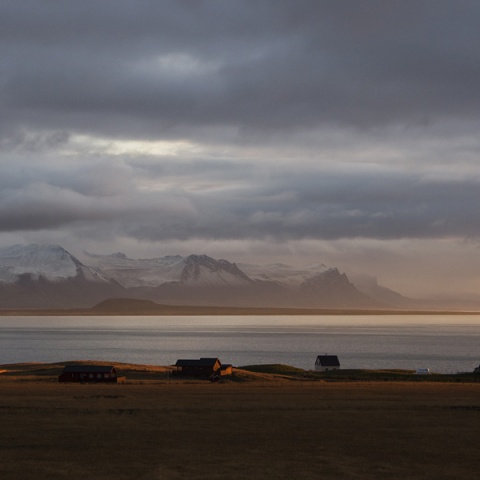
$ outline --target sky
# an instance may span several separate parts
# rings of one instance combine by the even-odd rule
[[[0,0],[0,246],[35,243],[58,243],[81,259],[83,251],[106,254],[120,251],[135,259],[172,255],[205,254],[234,262],[283,263],[300,266],[323,263],[351,275],[363,273],[377,277],[379,283],[408,296],[470,296],[480,293],[480,2],[473,0],[194,0],[76,1]]]

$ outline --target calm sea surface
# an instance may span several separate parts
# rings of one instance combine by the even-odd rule
[[[363,368],[372,369],[393,368],[408,369],[427,368],[440,373],[471,371],[480,364],[480,315],[387,315],[387,316],[225,316],[218,317],[192,316],[152,317],[148,316],[116,317],[0,317],[0,364],[28,362],[58,362],[70,360],[104,360],[145,364],[172,365],[180,358],[219,357],[223,363],[231,363],[235,366],[264,363],[282,363],[313,370],[316,355],[325,353],[338,355],[343,368]]]

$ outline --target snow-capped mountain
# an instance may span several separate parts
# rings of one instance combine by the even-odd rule
[[[191,255],[187,257],[177,256],[168,256],[160,258],[146,259],[131,259],[121,252],[111,255],[97,255],[84,252],[90,266],[114,279],[127,288],[138,287],[158,287],[164,284],[175,282],[187,286],[205,287],[210,286],[244,286],[250,284],[251,280],[234,264],[224,260],[216,260],[205,255]]]
[[[51,282],[60,281],[80,276],[89,281],[105,283],[109,283],[109,279],[101,275],[90,268],[85,266],[77,259],[59,245],[44,245],[32,244],[27,246],[15,245],[8,247],[0,248],[0,282],[7,283],[14,283],[22,277],[28,276],[32,280],[38,280],[41,278]]]
[[[100,255],[87,252],[84,252],[85,262],[92,268],[113,278],[126,288],[139,287],[156,287],[164,283],[180,280],[185,264],[184,257],[178,256],[168,256],[160,258],[146,259],[134,259],[128,258],[125,254],[120,252],[110,255]]]
[[[33,244],[28,246],[16,245],[0,249],[0,307],[5,308],[46,308],[90,306],[107,297],[124,295],[124,289],[115,281],[84,265],[75,257],[58,245],[41,245]]]
[[[159,303],[202,305],[259,306],[335,308],[336,306],[353,307],[366,306],[370,308],[380,305],[356,289],[338,270],[322,264],[311,265],[304,268],[293,267],[285,264],[258,265],[250,264],[235,264],[223,259],[217,260],[205,255],[176,256],[148,259],[131,259],[122,253],[110,255],[99,255],[84,252],[86,263],[99,272],[113,278],[129,290],[132,297],[152,300]]]
[[[315,264],[302,268],[279,263],[274,264],[260,265],[240,263],[238,267],[250,277],[253,280],[273,282],[288,287],[297,287],[310,278],[325,272],[330,268],[323,264]]]
[[[102,255],[84,252],[82,262],[58,245],[15,245],[10,247],[0,248],[0,308],[59,308],[88,307],[108,298],[134,298],[168,304],[226,306],[321,308],[378,308],[385,306],[356,289],[344,274],[323,264],[312,265],[302,268],[279,264],[268,265],[236,264],[223,259],[218,260],[205,255],[171,256],[149,259],[132,259],[121,253]]]
[[[253,282],[234,264],[222,259],[216,260],[205,255],[190,255],[185,260],[185,266],[182,272],[181,281],[182,284],[192,286],[247,286]]]

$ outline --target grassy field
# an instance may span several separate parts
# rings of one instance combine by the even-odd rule
[[[55,379],[61,365],[37,365],[0,366],[0,412],[1,418],[0,453],[0,476],[1,480],[110,479],[454,479],[477,479],[479,470],[478,437],[480,430],[480,384],[463,382],[362,381],[334,381],[303,379],[294,372],[236,371],[235,380],[212,384],[204,381],[167,379],[165,367],[120,365],[129,380],[125,385],[58,384]]]

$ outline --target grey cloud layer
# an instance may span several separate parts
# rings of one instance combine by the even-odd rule
[[[388,123],[431,122],[450,116],[478,120],[480,68],[479,34],[480,6],[474,1],[330,1],[153,2],[141,0],[137,2],[85,2],[73,3],[3,2],[0,10],[2,57],[0,99],[3,111],[3,132],[19,127],[84,130],[107,135],[169,136],[194,131],[197,124],[228,125],[246,131],[312,128],[321,124],[350,125],[362,128]]]
[[[150,241],[193,238],[287,240],[291,239],[479,237],[480,178],[476,172],[479,155],[480,85],[480,4],[476,1],[417,0],[233,1],[115,1],[45,2],[4,0],[0,6],[0,232],[33,231],[77,228],[96,236],[101,228],[115,235]],[[199,153],[188,152],[177,156],[112,153],[86,144],[83,151],[71,149],[79,134],[108,139],[176,139],[201,145]]]
[[[478,182],[434,180],[392,170],[381,175],[352,170],[349,174],[304,171],[298,172],[289,167],[278,168],[266,184],[248,173],[255,170],[254,165],[243,166],[247,173],[235,168],[225,168],[222,162],[206,162],[196,166],[201,171],[193,180],[187,165],[165,161],[163,168],[142,166],[140,174],[137,166],[82,167],[49,175],[31,175],[28,183],[21,172],[11,172],[1,183],[0,230],[4,232],[15,230],[35,230],[72,225],[90,227],[92,231],[104,228],[121,235],[149,241],[192,238],[285,240],[312,238],[331,239],[359,237],[384,239],[403,238],[476,237],[480,236],[480,190]],[[148,189],[143,189],[128,181],[128,177],[149,179]]]

